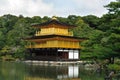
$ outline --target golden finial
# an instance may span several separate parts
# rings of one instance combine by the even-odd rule
[[[56,16],[52,16],[52,20],[57,20],[57,17]]]

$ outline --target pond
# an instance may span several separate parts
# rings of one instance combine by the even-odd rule
[[[18,62],[0,62],[0,80],[104,80],[104,75],[96,72],[95,70],[91,69],[85,69],[85,68],[82,64],[76,65],[34,65]]]

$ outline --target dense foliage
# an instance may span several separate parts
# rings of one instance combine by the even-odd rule
[[[74,36],[85,38],[90,38],[82,43],[83,48],[81,53],[81,57],[82,59],[91,58],[107,58],[111,61],[114,60],[115,57],[120,57],[120,53],[119,55],[120,49],[120,2],[118,1],[114,2],[112,2],[104,7],[107,8],[109,12],[101,17],[100,18],[94,15],[89,15],[81,17],[82,16],[70,15],[66,18],[62,17],[57,17],[59,21],[67,23],[73,25],[78,26],[74,29],[72,29]],[[31,24],[36,23],[41,23],[50,20],[50,18],[46,16],[45,15],[42,19],[40,16],[29,17],[25,17],[21,15],[20,16],[16,16],[8,14],[0,17],[0,58],[4,59],[3,55],[4,56],[8,56],[15,58],[24,59],[26,49],[25,48],[26,43],[24,40],[24,38],[29,37],[34,35],[35,31],[35,29],[31,27]]]
[[[119,54],[120,50],[120,2],[118,1],[114,2],[112,2],[109,4],[105,6],[108,10],[109,12],[101,17],[102,18],[97,18],[94,16],[86,16],[82,18],[86,21],[84,22],[86,22],[90,25],[94,25],[96,26],[94,31],[92,32],[94,33],[90,35],[92,35],[89,40],[87,40],[84,44],[84,46],[86,46],[85,50],[83,52],[84,54],[89,55],[88,57],[106,58],[108,58],[110,62],[110,63],[114,63],[114,58],[117,57],[119,58],[120,56],[120,52]],[[88,20],[89,19],[91,20]]]

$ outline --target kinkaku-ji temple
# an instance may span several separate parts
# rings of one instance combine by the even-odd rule
[[[43,60],[50,61],[62,61],[79,60],[80,58],[80,52],[81,48],[80,43],[81,42],[85,39],[82,38],[74,37],[72,32],[69,30],[76,27],[76,26],[71,25],[61,22],[58,20],[56,19],[58,18],[53,17],[52,19],[46,22],[39,24],[35,24],[31,26],[38,29],[37,30],[34,36],[30,38],[25,39],[30,43],[27,46],[27,51],[28,49],[30,53],[28,54],[31,54],[31,58],[34,60],[41,60],[45,61]]]

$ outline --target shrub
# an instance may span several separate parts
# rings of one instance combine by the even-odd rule
[[[116,64],[109,64],[108,68],[111,70],[120,71],[120,65]]]

